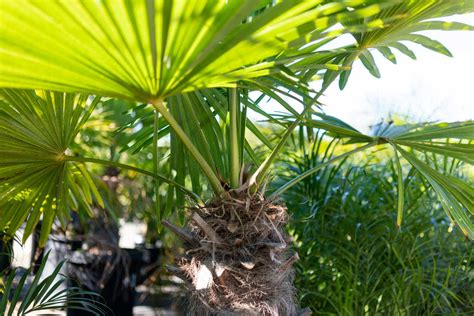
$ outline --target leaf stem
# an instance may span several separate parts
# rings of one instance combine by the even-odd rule
[[[404,198],[405,192],[404,194],[403,176],[402,169],[398,153],[397,148],[395,144],[390,142],[390,143],[394,150],[395,154],[394,153],[396,165],[398,178],[397,183],[398,181],[398,198],[397,223],[397,227],[400,228],[401,226],[403,214],[404,204]]]
[[[335,162],[345,158],[351,155],[364,150],[373,146],[377,144],[375,141],[345,153],[323,163],[322,163],[315,167],[308,170],[294,178],[279,188],[271,194],[270,198],[275,198],[281,194],[307,177],[313,174],[319,170]]]
[[[271,153],[260,166],[251,177],[249,181],[249,186],[252,187],[257,186],[262,182],[266,175],[271,165],[288,139],[292,134],[294,130],[306,116],[308,112],[314,104],[316,104],[319,98],[328,88],[334,81],[337,77],[341,70],[340,70],[332,74],[333,75],[329,77],[328,81],[324,82],[320,90],[312,99],[306,106],[297,118],[293,122],[288,128],[287,130]],[[345,60],[343,66],[351,65],[354,60],[359,56],[360,52],[354,52]]]
[[[193,192],[185,188],[185,187],[170,179],[161,175],[136,167],[129,165],[111,161],[96,158],[82,157],[64,155],[62,160],[66,161],[87,162],[92,163],[109,166],[113,166],[118,168],[123,169],[134,171],[160,180],[174,186],[178,189],[192,198],[198,203],[202,203],[203,199]]]
[[[156,109],[154,112],[153,139],[153,173],[158,175],[158,166],[159,162],[158,157],[158,144],[159,122],[159,113]],[[160,184],[160,178],[154,178],[155,203],[155,210],[158,216],[158,223],[161,219],[160,200],[160,194],[159,190]]]
[[[216,173],[208,163],[205,158],[201,155],[198,149],[194,146],[192,142],[181,127],[173,116],[168,110],[162,100],[155,100],[151,103],[155,108],[164,118],[190,153],[199,165],[208,179],[213,189],[214,193],[218,196],[224,194],[224,189]]]
[[[317,100],[324,92],[328,86],[324,87],[326,88],[321,89],[310,104],[306,106],[296,119],[292,123],[288,128],[278,143],[274,148],[271,153],[259,167],[255,172],[250,179],[249,184],[250,187],[260,184],[264,178],[271,165],[278,155],[286,142],[291,135],[295,129],[305,117],[308,112],[317,101]]]
[[[229,88],[228,91],[229,104],[230,120],[230,162],[231,184],[232,188],[237,188],[239,185],[240,172],[241,168],[239,148],[241,147],[239,143],[245,140],[239,138],[238,126],[239,124],[238,120],[239,110],[239,97],[238,92],[236,88]]]

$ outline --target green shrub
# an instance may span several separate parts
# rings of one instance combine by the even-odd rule
[[[474,272],[472,258],[474,254],[472,242],[465,240],[457,229],[452,227],[438,204],[427,189],[421,178],[411,171],[405,176],[405,213],[401,228],[396,227],[397,199],[396,173],[391,162],[360,166],[342,162],[315,174],[290,190],[283,196],[294,219],[289,229],[301,258],[297,266],[296,286],[299,290],[299,298],[303,306],[309,306],[316,314],[359,315],[418,315],[470,313],[474,311]],[[334,146],[319,138],[313,144],[306,144],[306,148],[313,148],[307,153],[295,150],[284,164],[283,179],[290,174],[299,174],[311,166],[331,158]],[[446,168],[453,171],[460,168]]]

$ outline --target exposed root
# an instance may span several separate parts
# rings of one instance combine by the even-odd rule
[[[188,281],[191,294],[189,315],[297,315],[293,283],[293,264],[298,258],[297,254],[293,255],[288,246],[290,240],[283,230],[283,226],[288,222],[288,214],[285,206],[266,199],[262,194],[249,194],[245,192],[231,192],[230,197],[214,200],[201,208],[191,208],[191,218],[187,232],[179,231],[186,236],[187,255],[177,260],[177,267],[172,268],[173,273]],[[192,243],[188,240],[200,240],[200,245]]]

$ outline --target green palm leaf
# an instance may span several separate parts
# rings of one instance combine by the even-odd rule
[[[444,174],[431,166],[428,162],[424,162],[417,158],[415,152],[409,152],[401,147],[405,147],[426,154],[437,154],[445,157],[449,157],[468,164],[474,165],[474,121],[430,124],[424,126],[416,125],[410,125],[405,128],[401,127],[387,128],[379,136],[390,142],[399,153],[426,179],[438,196],[444,209],[451,220],[457,223],[465,235],[474,238],[474,188],[469,184],[451,176]],[[399,194],[403,194],[403,188],[399,186]],[[399,177],[399,185],[402,180]]]
[[[356,148],[310,169],[291,180],[275,191],[274,195],[281,194],[299,182],[323,168],[361,150],[377,145],[389,144],[396,150],[394,158],[398,174],[399,203],[398,208],[398,222],[400,226],[403,214],[404,190],[402,168],[398,154],[406,160],[420,175],[424,177],[437,195],[447,215],[453,222],[457,223],[464,234],[470,238],[474,239],[474,189],[472,185],[452,176],[443,173],[436,164],[437,155],[445,158],[451,158],[467,164],[474,165],[474,121],[444,123],[408,124],[404,125],[382,124],[375,125],[372,136],[362,134],[346,123],[326,115],[317,114],[321,119],[307,119],[303,124],[312,127],[328,131],[332,137],[346,139],[348,143],[367,143],[367,145]],[[422,161],[420,157],[429,155],[434,155],[434,161]]]
[[[436,168],[436,160],[433,167],[428,161],[424,162],[417,157],[416,151],[423,154],[437,154],[445,157],[449,157],[468,164],[474,164],[474,122],[467,121],[465,122],[422,124],[417,124],[402,126],[387,125],[378,127],[377,137],[392,144],[394,149],[400,153],[428,182],[437,195],[445,211],[451,220],[457,223],[464,234],[470,238],[474,238],[474,223],[473,219],[474,211],[474,189],[471,185],[451,176],[444,174]],[[399,172],[399,195],[404,195],[403,180]],[[403,198],[399,198],[399,223],[400,225],[403,209]],[[403,148],[411,148],[411,152]],[[398,165],[398,155],[395,158]]]
[[[451,220],[457,223],[465,235],[472,239],[474,236],[474,224],[473,220],[474,210],[474,188],[468,184],[454,177],[443,174],[435,170],[426,163],[421,161],[413,154],[406,151],[400,147],[396,148],[408,162],[415,167],[418,172],[425,178],[426,178],[437,195],[445,211]]]
[[[348,138],[352,142],[362,142],[373,141],[372,137],[365,135],[360,132],[353,127],[339,119],[319,112],[313,112],[314,115],[321,119],[314,119],[311,117],[306,120],[306,125],[315,128],[322,129],[328,131],[330,136],[337,138]]]
[[[418,0],[419,1],[403,0],[394,5],[384,8],[375,14],[359,19],[354,19],[347,21],[342,21],[345,27],[345,31],[351,33],[355,39],[355,43],[339,49],[328,51],[313,51],[313,54],[303,58],[291,66],[297,69],[306,69],[304,73],[312,73],[320,64],[325,63],[350,67],[359,59],[367,70],[376,78],[381,76],[372,54],[376,50],[391,62],[396,63],[395,51],[398,51],[416,60],[415,54],[404,43],[413,43],[442,54],[452,56],[450,52],[443,44],[424,35],[417,33],[421,31],[441,30],[445,31],[474,30],[474,26],[456,22],[434,21],[435,19],[456,14],[462,14],[474,11],[474,6],[471,1],[464,1],[460,0],[446,1]],[[329,81],[331,76],[341,73],[339,80],[339,85],[342,90],[345,86],[351,71],[347,69],[341,72],[341,67],[336,70],[329,68],[326,72],[325,81]],[[360,29],[360,25],[365,25],[371,29]],[[365,5],[372,2],[368,1]]]
[[[357,50],[361,53],[360,58],[364,65],[372,75],[379,77],[380,75],[372,69],[377,67],[374,60],[364,61],[364,54],[368,54],[368,49],[375,48],[385,57],[392,62],[397,63],[392,48],[396,49],[414,59],[415,57],[414,53],[407,48],[402,42],[411,42],[417,44],[434,51],[448,56],[452,56],[450,52],[443,44],[424,35],[419,34],[414,32],[433,30],[443,30],[447,31],[460,30],[474,30],[473,26],[455,22],[433,21],[425,21],[430,19],[449,16],[449,15],[466,13],[474,10],[474,6],[464,1],[436,1],[424,0],[420,1],[405,1],[376,15],[365,19],[366,23],[370,23],[379,20],[388,20],[389,17],[399,17],[389,22],[386,27],[368,32],[353,34],[357,41]]]
[[[291,46],[295,40],[299,46],[326,30],[339,21],[365,17],[380,12],[380,5],[376,4],[350,11],[346,10],[348,5],[360,5],[359,1],[324,3],[320,0],[303,1],[287,0],[272,6],[273,1],[231,1],[137,0],[133,1],[93,0],[50,1],[44,2],[22,0],[18,1],[1,1],[0,12],[3,18],[0,27],[0,59],[6,61],[0,64],[0,86],[15,88],[37,88],[73,92],[88,92],[137,100],[147,102],[203,87],[230,86],[237,80],[266,75],[275,70],[275,62],[264,61]],[[260,13],[255,14],[263,5],[268,7]]]
[[[44,245],[51,229],[52,224],[56,215],[64,226],[70,218],[70,210],[84,209],[91,213],[90,205],[94,200],[100,205],[104,205],[101,198],[88,171],[79,162],[65,162],[63,158],[81,127],[88,118],[100,98],[89,100],[87,95],[83,95],[26,90],[12,90],[2,89],[0,95],[0,230],[4,230],[12,236],[23,222],[27,221],[24,240],[31,234],[38,221],[42,218],[43,222],[41,231],[40,244]]]
[[[13,270],[8,277],[4,286],[0,288],[0,313],[7,316],[18,315],[24,315],[38,311],[56,309],[69,309],[84,310],[92,313],[96,315],[107,315],[108,307],[104,304],[90,298],[86,299],[84,295],[98,299],[101,299],[98,294],[75,287],[71,287],[61,290],[60,287],[64,285],[66,279],[60,278],[60,272],[65,262],[62,260],[50,275],[45,276],[43,272],[49,256],[49,251],[44,257],[32,282],[29,285],[26,281],[31,272],[31,268],[24,272],[19,281],[18,284],[14,284],[14,279],[17,274],[17,270]],[[0,274],[0,278],[4,276]],[[25,294],[21,293],[25,290]]]

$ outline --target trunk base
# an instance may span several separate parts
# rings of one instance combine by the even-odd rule
[[[252,194],[231,192],[230,198],[216,199],[201,208],[191,208],[192,216],[187,230],[172,228],[186,240],[186,256],[176,259],[177,267],[170,267],[169,271],[186,280],[191,293],[189,315],[298,315],[293,284],[294,274],[292,265],[299,257],[290,250],[290,237],[282,230],[288,219],[287,210],[285,206],[266,199],[262,194]],[[168,227],[173,226],[165,222]]]

